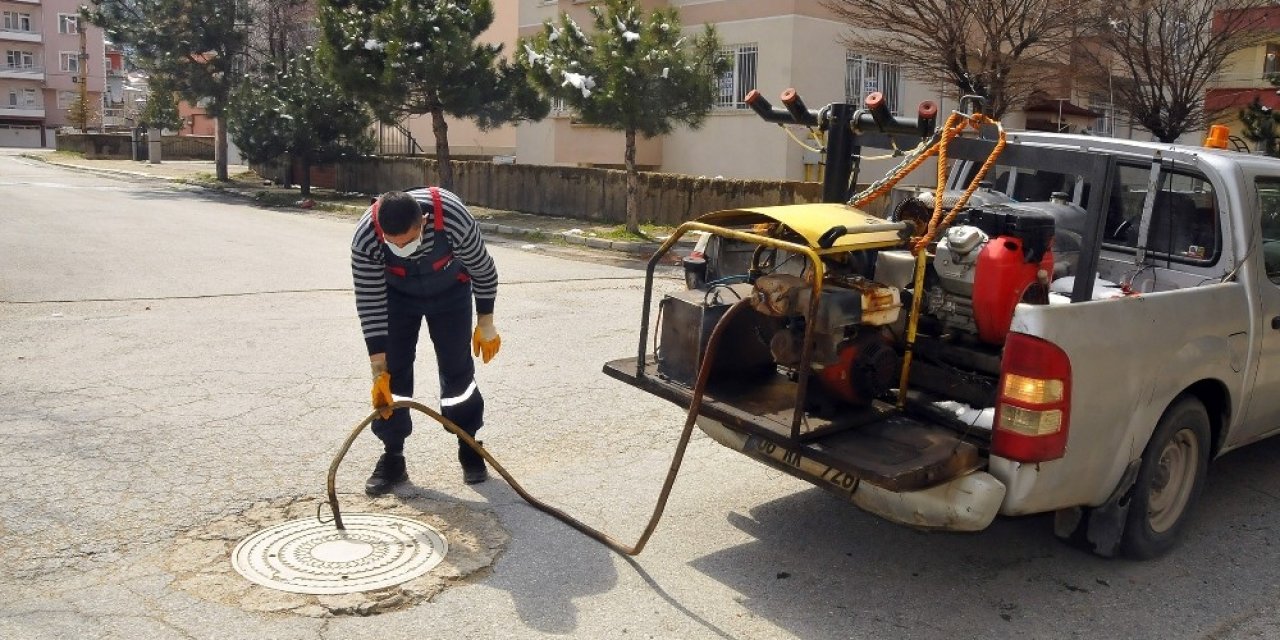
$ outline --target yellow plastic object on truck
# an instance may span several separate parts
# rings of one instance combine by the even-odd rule
[[[735,227],[773,222],[780,223],[803,239],[808,246],[820,254],[826,254],[901,246],[903,242],[897,231],[880,231],[865,233],[851,233],[836,240],[832,247],[825,249],[819,248],[818,239],[833,227],[884,224],[889,221],[848,205],[837,203],[813,203],[806,204],[726,210],[711,213],[697,218],[698,222],[727,227]]]

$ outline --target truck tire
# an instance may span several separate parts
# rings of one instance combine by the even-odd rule
[[[1210,444],[1210,424],[1206,409],[1198,399],[1183,396],[1176,400],[1161,418],[1143,454],[1141,466],[1132,491],[1132,499],[1122,540],[1122,550],[1126,556],[1138,559],[1149,559],[1162,555],[1174,547],[1185,527],[1187,513],[1201,491],[1207,470]]]

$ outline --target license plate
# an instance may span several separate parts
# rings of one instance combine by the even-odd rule
[[[857,476],[822,463],[802,455],[798,452],[757,436],[749,436],[744,447],[744,452],[755,457],[771,459],[794,471],[797,475],[801,475],[813,483],[831,487],[841,492],[846,492],[851,496],[856,492],[859,482]]]

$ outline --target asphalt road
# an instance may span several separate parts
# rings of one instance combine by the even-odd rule
[[[492,567],[409,609],[368,617],[319,618],[253,613],[176,589],[164,558],[178,535],[267,500],[319,496],[330,459],[351,426],[367,412],[368,372],[349,286],[347,247],[353,222],[335,217],[264,210],[201,192],[66,171],[0,155],[0,638],[475,638],[498,637],[669,638],[1120,638],[1280,637],[1279,442],[1263,443],[1217,461],[1183,546],[1164,559],[1142,563],[1095,558],[1054,541],[1048,516],[1003,520],[977,535],[923,534],[880,521],[827,494],[696,436],[660,528],[644,553],[632,563],[528,506],[498,479],[472,489],[461,484],[451,445],[436,429],[420,429],[407,447],[414,484],[435,498],[493,514],[511,539]],[[642,275],[632,264],[603,264],[598,254],[548,251],[496,239],[490,244],[502,277],[496,316],[504,350],[478,373],[489,411],[482,439],[533,493],[630,542],[648,517],[683,416],[680,410],[603,376],[602,362],[634,353]],[[339,475],[339,488],[356,492],[379,450],[368,435],[358,441]],[[423,350],[418,367],[430,372],[430,349]],[[417,396],[434,403],[433,388]]]

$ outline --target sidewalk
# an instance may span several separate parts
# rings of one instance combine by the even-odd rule
[[[157,180],[193,186],[247,198],[263,206],[317,209],[356,217],[367,209],[370,196],[312,188],[312,199],[303,200],[296,189],[274,186],[240,166],[230,167],[230,183],[218,183],[213,161],[168,161],[158,164],[127,160],[89,159],[63,152],[22,154],[25,157],[61,167],[107,175]],[[537,242],[562,243],[643,256],[651,255],[674,229],[669,227],[645,227],[653,241],[640,241],[626,237],[619,225],[485,208],[472,205],[469,209],[478,221],[482,232]],[[682,245],[696,241],[696,235],[680,239]]]

